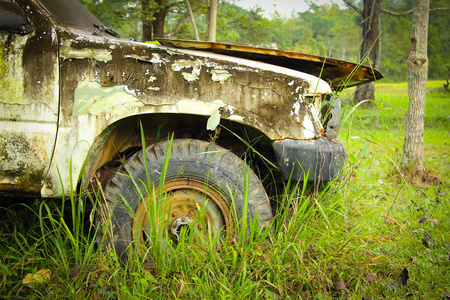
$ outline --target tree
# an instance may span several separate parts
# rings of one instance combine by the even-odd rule
[[[368,56],[369,61],[365,60],[364,64],[372,67],[375,69],[379,69],[381,50],[381,45],[379,37],[381,32],[380,19],[382,0],[364,0],[363,5],[363,10],[361,10],[348,0],[343,1],[362,15],[363,19],[363,28],[362,32],[363,40],[360,49],[360,59],[364,59]],[[374,82],[373,82],[357,86],[354,97],[354,104],[355,104],[367,99],[371,100],[375,100],[375,87]],[[368,104],[373,102],[365,102]]]
[[[402,161],[402,169],[405,173],[410,174],[413,179],[421,178],[425,173],[423,156],[424,136],[425,98],[428,72],[427,42],[428,36],[429,6],[429,0],[414,0],[413,18],[411,38],[412,48],[407,61],[409,108],[406,117],[404,147]]]
[[[154,37],[164,37],[164,25],[166,14],[168,9],[167,4],[167,0],[141,0],[142,16],[141,14],[142,22],[142,38],[144,41],[153,40]]]
[[[216,40],[216,34],[217,14],[217,4],[218,0],[208,0],[208,18],[207,37],[207,41],[215,42]]]
[[[404,16],[413,12],[413,10],[408,10],[401,12],[392,11],[381,7],[382,0],[364,0],[364,10],[360,9],[351,2],[351,0],[342,0],[351,8],[363,15],[364,20],[363,23],[363,40],[361,50],[361,55],[364,55],[364,50],[373,46],[373,47],[369,55],[372,65],[375,69],[379,69],[379,60],[381,52],[379,34],[380,36],[380,14],[383,13],[395,16]],[[359,86],[355,92],[354,102],[357,103],[365,99],[375,99],[374,90],[374,83]],[[430,9],[428,11],[441,11],[450,9],[450,8],[445,6],[445,1],[438,0],[436,5],[443,5],[443,6]],[[448,68],[447,58],[446,55],[441,64],[434,67],[437,69],[441,66],[444,66],[439,68],[445,72]],[[441,54],[446,45],[442,46],[442,48],[438,46],[439,51],[434,52],[437,56],[441,58]],[[396,1],[387,1],[386,4],[388,5]],[[448,17],[447,17],[441,21],[448,21]],[[439,39],[442,40],[441,34],[439,32]],[[399,2],[406,2],[407,5],[409,1],[397,1]],[[447,35],[446,30],[444,30],[444,35]],[[368,30],[374,30],[371,34]],[[376,22],[372,25],[370,25],[371,22]],[[375,42],[374,37],[378,39]],[[438,43],[436,44],[440,45],[443,43]],[[397,52],[395,56],[399,56]],[[378,27],[378,33],[376,31]],[[397,38],[395,35],[393,38]],[[365,13],[367,10],[368,14]]]

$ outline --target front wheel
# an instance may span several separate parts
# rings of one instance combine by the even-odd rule
[[[240,158],[223,148],[204,141],[188,139],[179,139],[157,143],[146,149],[146,154],[141,150],[128,159],[118,170],[106,185],[105,192],[112,226],[111,235],[109,239],[117,253],[126,259],[132,241],[138,242],[142,245],[149,245],[146,241],[157,233],[153,228],[156,223],[163,224],[161,237],[166,240],[161,242],[178,244],[182,230],[202,232],[205,236],[211,234],[222,237],[237,238],[237,229],[244,230],[245,234],[240,236],[249,236],[251,224],[257,224],[261,230],[272,220],[271,207],[266,193],[258,177]],[[152,208],[159,206],[161,214],[155,214]],[[148,188],[148,180],[152,187]],[[160,189],[160,181],[163,185]]]

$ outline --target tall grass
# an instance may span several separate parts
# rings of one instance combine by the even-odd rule
[[[84,201],[73,193],[66,201],[72,209],[68,214],[51,200],[37,200],[30,205],[5,211],[6,217],[1,220],[2,233],[0,237],[0,295],[5,298],[29,298],[166,299],[326,299],[341,296],[357,299],[363,297],[397,299],[408,297],[424,299],[439,299],[447,292],[450,279],[450,222],[448,216],[450,207],[448,179],[450,172],[447,155],[449,150],[449,132],[439,120],[448,117],[448,113],[442,111],[443,100],[449,103],[448,95],[435,91],[427,96],[428,125],[425,133],[427,164],[440,175],[441,183],[436,185],[412,186],[395,172],[402,143],[403,94],[399,92],[402,86],[377,86],[378,97],[384,101],[379,108],[358,109],[364,124],[355,116],[349,116],[340,135],[348,147],[349,158],[342,179],[327,186],[315,198],[309,193],[305,183],[288,181],[285,189],[279,196],[271,232],[268,238],[271,243],[241,237],[234,242],[224,242],[220,244],[210,236],[194,243],[190,236],[182,232],[181,242],[167,250],[167,245],[158,244],[162,230],[156,230],[146,257],[133,252],[124,266],[114,252],[95,247],[96,231],[85,222],[86,214]],[[21,283],[27,273],[35,274],[39,269],[50,269],[53,275],[50,280],[29,286]],[[396,282],[405,267],[409,272],[409,279],[405,286],[393,290],[389,286]],[[150,201],[151,205],[160,205],[161,193],[157,190],[147,190],[156,201]],[[103,199],[100,192],[92,200],[95,205]],[[149,205],[148,213],[153,214],[160,210]],[[336,285],[337,279],[343,279],[345,289]],[[258,237],[257,225],[253,224],[252,234]],[[108,230],[102,230],[99,234],[106,235]]]

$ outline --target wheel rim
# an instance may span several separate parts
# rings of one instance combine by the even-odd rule
[[[165,236],[176,245],[178,243],[180,236],[182,230],[193,230],[198,232],[205,237],[210,233],[215,237],[219,234],[220,239],[224,237],[228,238],[232,236],[235,225],[230,206],[227,200],[215,190],[204,183],[193,179],[177,179],[165,182],[162,193],[163,197],[163,202],[160,206],[163,211],[163,217],[160,213],[159,218],[165,221],[158,226],[168,234],[158,235],[165,239]],[[140,203],[136,212],[136,218],[133,222],[133,232],[139,239],[142,245],[146,244],[147,238],[153,235],[160,230],[152,230],[152,226],[160,222],[149,222],[148,209],[150,197],[146,196],[143,202]],[[155,191],[159,190],[156,186]]]

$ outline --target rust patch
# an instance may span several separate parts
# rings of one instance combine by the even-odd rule
[[[21,188],[23,191],[33,193],[39,193],[42,187],[43,183],[43,171],[39,170],[30,173],[23,176],[18,179],[18,184]]]

